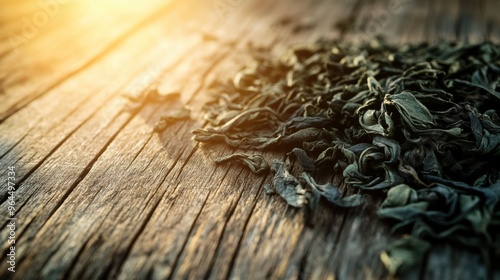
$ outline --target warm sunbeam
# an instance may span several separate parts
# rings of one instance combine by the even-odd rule
[[[111,0],[107,1],[89,0],[43,0],[30,2],[11,10],[4,10],[0,12],[0,21],[12,19],[13,29],[8,33],[9,43],[14,50],[26,51],[29,53],[49,50],[36,49],[42,34],[56,33],[54,47],[58,49],[62,48],[68,44],[79,44],[80,39],[75,40],[75,33],[92,33],[102,36],[111,36],[146,19],[148,14],[154,6],[158,8],[165,6],[165,2],[156,0],[135,1],[129,0]],[[92,30],[85,30],[85,28],[92,28]]]

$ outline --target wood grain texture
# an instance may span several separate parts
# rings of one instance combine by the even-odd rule
[[[1,46],[7,49],[0,65],[0,79],[2,87],[0,93],[0,123],[12,114],[55,87],[65,80],[69,80],[74,75],[106,54],[130,34],[139,29],[156,17],[165,16],[167,12],[173,10],[168,1],[164,2],[151,0],[143,4],[152,6],[150,9],[140,9],[135,13],[125,10],[109,16],[109,11],[102,11],[96,8],[91,8],[84,6],[84,2],[78,2],[68,6],[61,6],[58,12],[52,17],[47,16],[46,24],[37,25],[33,18],[37,13],[44,11],[39,6],[34,13],[28,12],[15,18],[16,23],[22,26],[21,30],[8,32],[9,36],[3,42],[10,42]],[[90,10],[90,17],[80,17],[81,10]],[[25,23],[27,18],[31,25]],[[113,26],[113,28],[102,28],[107,26]]]
[[[375,210],[382,198],[372,197],[359,209],[341,210],[321,203],[315,227],[306,227],[302,212],[288,206],[279,197],[265,194],[263,186],[270,183],[270,177],[260,177],[237,164],[215,165],[213,160],[236,150],[220,145],[199,144],[191,140],[191,130],[206,125],[203,119],[203,104],[210,99],[211,83],[228,78],[249,61],[248,45],[265,48],[278,55],[293,43],[310,42],[322,37],[353,41],[365,41],[381,35],[393,43],[419,42],[499,40],[499,18],[491,7],[498,7],[498,1],[481,1],[476,5],[463,0],[452,4],[442,1],[375,0],[341,1],[311,0],[297,2],[252,0],[246,1],[151,1],[134,11],[124,9],[114,14],[103,9],[90,16],[74,17],[74,11],[81,11],[83,2],[70,3],[29,41],[13,51],[9,35],[23,33],[18,20],[38,12],[39,6],[21,1],[8,0],[0,5],[12,7],[11,13],[0,8],[0,170],[13,166],[17,168],[17,188],[16,274],[7,272],[8,263],[0,262],[0,278],[5,279],[383,279],[389,278],[379,259],[380,250],[398,237],[390,233],[390,225],[378,219]],[[495,265],[486,266],[477,253],[442,245],[434,247],[425,262],[405,275],[401,279],[496,279],[500,272]],[[127,110],[122,93],[139,94],[155,88],[164,93],[178,91],[181,97],[161,103],[146,102],[134,110]],[[173,124],[160,134],[152,133],[155,122],[163,115],[185,106],[191,107],[191,119]],[[9,247],[5,240],[9,232],[4,219],[0,231],[2,256],[6,255]],[[2,190],[0,213],[7,212],[7,193]],[[262,154],[268,159],[284,156],[271,151]],[[0,172],[0,182],[6,182],[6,172]],[[340,178],[324,178],[339,182]]]

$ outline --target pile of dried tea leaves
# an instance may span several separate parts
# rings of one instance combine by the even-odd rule
[[[295,158],[304,171],[300,176],[291,175],[289,164],[278,158],[269,163],[259,154],[240,153],[223,158],[218,161],[237,160],[247,165],[257,174],[269,170],[274,174],[273,185],[266,190],[278,193],[292,206],[306,208],[313,218],[320,197],[339,207],[353,207],[363,203],[361,195],[343,196],[339,188],[331,183],[319,185],[314,178],[317,169],[343,175],[343,182],[348,188],[361,189],[364,193],[372,191],[385,194],[385,199],[378,209],[378,217],[392,219],[394,232],[407,235],[390,246],[380,256],[390,273],[400,272],[420,259],[434,241],[451,241],[480,249],[488,262],[500,255],[500,47],[489,42],[473,45],[454,44],[390,46],[379,40],[361,45],[322,40],[310,45],[295,47],[279,58],[261,51],[255,53],[255,63],[239,71],[231,81],[216,85],[217,98],[206,106],[209,127],[193,131],[195,140],[203,142],[220,142],[245,150],[281,149],[289,152],[288,157]]]

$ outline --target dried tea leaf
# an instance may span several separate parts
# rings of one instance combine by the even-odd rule
[[[413,94],[408,91],[404,91],[394,95],[387,95],[384,102],[387,104],[394,105],[402,117],[402,120],[406,122],[409,126],[413,127],[422,128],[426,128],[435,125],[433,117],[429,111],[422,103],[417,100]]]
[[[302,179],[310,186],[314,193],[318,194],[325,198],[328,202],[336,206],[344,208],[348,208],[360,206],[363,202],[362,196],[359,194],[355,194],[343,197],[342,198],[341,192],[339,188],[330,183],[322,185],[317,184],[313,178],[307,173],[302,173],[300,177]]]
[[[273,160],[271,164],[271,170],[274,174],[273,183],[274,190],[284,199],[286,200],[288,204],[294,207],[301,207],[305,204],[307,199],[306,194],[306,190],[302,186],[298,180],[288,172],[286,168],[286,164],[281,161],[277,160]]]
[[[154,130],[155,132],[159,132],[163,131],[170,125],[178,121],[190,119],[190,109],[186,107],[182,107],[184,108],[179,109],[176,111],[169,113],[171,114],[164,115],[160,117],[160,120],[155,123]]]
[[[143,104],[147,102],[164,102],[170,100],[176,100],[180,98],[181,93],[178,91],[172,91],[164,93],[160,92],[157,87],[153,87],[140,94],[135,95],[127,94],[121,95],[130,102],[134,104],[139,105]]]
[[[500,257],[500,145],[500,65],[500,46],[487,42],[472,45],[442,43],[434,46],[424,44],[397,46],[389,45],[380,40],[357,45],[336,41],[320,40],[314,43],[293,47],[281,57],[275,57],[267,50],[253,50],[255,63],[239,71],[231,82],[219,84],[219,97],[207,105],[207,119],[211,126],[195,130],[195,140],[205,142],[222,142],[232,147],[251,150],[274,149],[284,150],[295,157],[304,171],[299,180],[291,174],[282,160],[274,160],[270,167],[274,174],[273,189],[294,207],[305,207],[309,216],[308,223],[313,223],[320,196],[339,206],[348,207],[361,204],[361,198],[358,194],[342,198],[339,188],[330,184],[318,185],[311,174],[320,174],[319,170],[342,176],[346,188],[383,192],[387,195],[377,212],[379,217],[393,220],[393,232],[413,235],[392,246],[385,254],[385,262],[391,273],[403,270],[422,256],[423,240],[457,241],[464,245],[479,248],[486,257]]]
[[[230,161],[236,161],[246,165],[253,173],[260,174],[266,173],[269,171],[269,167],[267,161],[260,155],[244,153],[236,153],[231,155],[230,155],[216,159],[215,161],[217,164],[224,163]]]
[[[431,247],[429,243],[417,238],[410,236],[405,236],[389,245],[380,255],[381,260],[385,266],[391,276],[405,271],[419,263]]]
[[[276,193],[274,189],[273,189],[271,185],[267,184],[264,184],[264,188],[267,194],[274,194]]]
[[[314,172],[316,168],[314,162],[307,154],[303,149],[298,148],[294,148],[290,154],[289,152],[289,155],[293,154],[297,158],[300,165],[303,169],[305,171],[309,173],[314,173]]]

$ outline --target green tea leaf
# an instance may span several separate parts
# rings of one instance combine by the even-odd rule
[[[433,117],[429,111],[422,103],[417,100],[413,94],[407,91],[400,92],[402,93],[391,95],[387,95],[384,102],[387,104],[394,105],[402,117],[402,120],[412,127],[424,128],[436,125]]]
[[[346,197],[341,197],[341,192],[339,188],[329,183],[322,185],[317,184],[313,178],[307,173],[302,173],[300,177],[302,179],[309,185],[314,192],[320,195],[326,199],[326,200],[334,205],[345,208],[355,207],[360,206],[363,202],[362,196],[358,194],[354,194]]]
[[[391,244],[381,253],[380,258],[390,274],[393,275],[406,271],[417,264],[421,261],[423,257],[431,247],[429,243],[417,238],[409,236],[406,236],[396,241]]]
[[[286,170],[286,164],[278,160],[273,160],[271,164],[271,169],[274,174],[273,182],[273,186],[275,190],[282,198],[286,200],[288,204],[294,207],[302,207],[306,202],[306,190],[302,186],[299,181]]]
[[[223,163],[229,161],[236,161],[245,164],[253,173],[260,174],[265,173],[269,171],[269,167],[266,160],[260,155],[251,154],[243,153],[236,153],[231,155],[216,159],[215,161],[218,164]]]
[[[290,48],[284,55],[277,57],[268,50],[251,50],[256,62],[236,72],[233,81],[218,83],[213,101],[205,107],[208,126],[193,131],[195,141],[220,142],[237,149],[268,150],[284,154],[271,162],[273,187],[266,187],[266,192],[277,192],[290,206],[306,208],[308,224],[313,224],[321,196],[327,202],[340,207],[354,207],[363,203],[360,194],[343,197],[337,185],[315,183],[318,175],[342,176],[342,183],[349,192],[365,191],[386,195],[377,212],[378,216],[392,221],[392,233],[411,235],[390,246],[382,257],[390,273],[402,271],[418,261],[429,247],[427,241],[450,241],[481,250],[486,258],[500,258],[500,123],[500,46],[489,42],[474,44],[424,44],[393,46],[380,40],[354,45],[347,42],[323,40]],[[261,161],[246,154],[226,159],[241,161],[255,171],[265,170]],[[290,173],[293,168],[281,161],[286,153],[287,164],[293,155],[304,172],[298,178]]]

